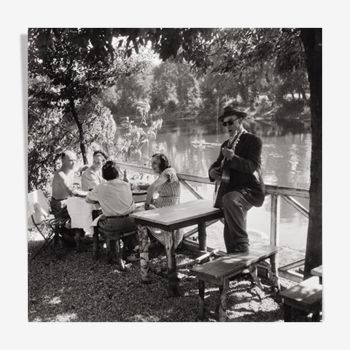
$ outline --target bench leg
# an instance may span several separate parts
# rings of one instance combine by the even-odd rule
[[[284,322],[291,322],[292,316],[292,308],[288,305],[284,303]]]
[[[125,270],[125,266],[124,261],[122,258],[122,250],[121,245],[120,238],[118,238],[117,237],[115,246],[116,248],[116,256],[118,264],[121,270]]]
[[[227,292],[228,288],[229,280],[225,280],[222,286],[219,287],[220,298],[219,311],[219,321],[222,322],[226,322],[227,318],[226,314],[227,304]]]
[[[201,223],[199,224],[198,225],[198,231],[199,249],[201,251],[207,251],[206,236],[206,227],[205,223]]]
[[[54,227],[54,247],[57,247],[59,243],[59,226],[56,224]]]
[[[96,227],[94,227],[93,242],[93,259],[97,260],[98,259],[99,251],[99,235],[98,228]]]
[[[147,227],[142,225],[138,225],[139,246],[140,258],[141,280],[142,283],[148,283],[149,281],[148,270],[149,272],[149,253],[148,249],[149,243],[149,238],[147,232]]]
[[[176,267],[175,249],[174,244],[174,231],[171,231],[171,233],[166,233],[165,236],[165,249],[167,260],[167,269],[169,288],[169,296],[173,297],[178,296],[180,296],[178,285]]]
[[[277,293],[278,292],[280,291],[280,285],[278,273],[277,258],[277,254],[275,254],[270,257],[271,269],[270,279],[274,288],[275,288]]]
[[[114,264],[116,261],[116,244],[115,240],[112,239],[108,236],[110,235],[105,235],[106,250],[107,256],[107,262],[110,264]]]
[[[205,282],[200,280],[199,281],[199,290],[198,305],[197,318],[200,320],[202,320],[204,316],[205,305],[204,305],[205,287]]]
[[[264,287],[262,285],[257,273],[257,269],[256,265],[252,265],[248,267],[249,272],[252,277],[254,281],[262,291],[264,291]],[[260,301],[261,299],[261,298],[259,294],[258,294]]]
[[[312,315],[312,322],[320,322],[321,319],[320,310],[315,311]]]
[[[77,228],[74,229],[75,236],[74,237],[76,245],[76,252],[81,252],[81,238],[83,233],[81,232],[84,230]]]

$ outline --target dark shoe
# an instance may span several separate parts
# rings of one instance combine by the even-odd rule
[[[248,250],[249,248],[249,244],[247,243],[240,243],[236,245],[234,251],[237,252],[244,252]]]
[[[133,253],[133,254],[126,256],[126,259],[124,259],[128,262],[134,262],[139,260],[139,254],[137,253]]]

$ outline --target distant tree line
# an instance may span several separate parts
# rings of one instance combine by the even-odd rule
[[[244,107],[248,108],[258,116],[264,118],[281,118],[302,115],[308,107],[308,95],[309,90],[306,70],[303,66],[297,70],[279,73],[270,61],[258,67],[246,70],[238,77],[228,74],[215,74],[207,73],[199,74],[191,69],[190,64],[177,62],[173,60],[154,65],[150,64],[146,70],[135,75],[124,76],[117,79],[114,86],[103,92],[100,96],[103,105],[109,108],[116,121],[120,123],[125,117],[142,119],[143,113],[142,104],[148,105],[147,120],[151,120],[160,117],[165,120],[197,119],[204,120],[213,120],[225,105],[237,100]]]

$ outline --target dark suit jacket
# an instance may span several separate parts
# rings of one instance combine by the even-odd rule
[[[265,195],[265,187],[261,173],[261,159],[262,143],[261,139],[254,135],[247,132],[245,132],[240,138],[235,150],[235,154],[233,158],[230,162],[231,171],[230,172],[230,181],[228,187],[227,192],[234,191],[238,191],[244,194],[249,202],[254,206],[258,207],[263,204]],[[226,146],[228,142],[228,139],[221,145],[220,154],[217,160],[213,163],[209,169],[209,173],[212,168],[220,167],[223,159],[222,148]],[[215,181],[209,175],[210,181]]]

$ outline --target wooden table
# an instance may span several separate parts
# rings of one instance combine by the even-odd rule
[[[166,243],[165,246],[167,260],[167,264],[169,288],[169,295],[178,297],[179,293],[177,279],[174,240],[174,231],[179,229],[197,224],[198,228],[199,249],[206,252],[206,229],[205,222],[221,218],[224,216],[222,210],[214,208],[211,200],[196,200],[168,207],[134,213],[131,216],[135,218],[135,222],[138,226],[138,230],[140,246],[141,279],[143,283],[148,283],[148,272],[149,264],[148,247],[149,241],[146,226],[156,227],[168,231],[168,233],[165,238]]]
[[[323,268],[322,265],[319,266],[311,270],[311,274],[315,276],[318,276],[319,277],[319,281],[321,285],[322,283]]]

